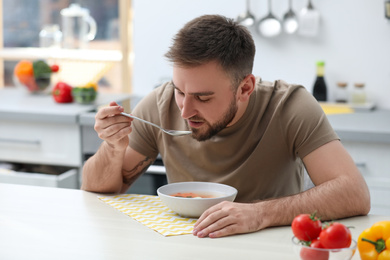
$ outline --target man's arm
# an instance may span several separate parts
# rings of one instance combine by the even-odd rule
[[[105,193],[124,193],[137,178],[144,173],[153,162],[155,158],[150,158],[141,154],[130,148],[127,148],[125,152],[118,152],[114,150],[105,142],[103,142],[97,153],[88,159],[83,168],[82,181],[82,185],[81,189],[94,192]]]
[[[204,212],[195,225],[193,234],[202,237],[208,236],[213,237],[218,237],[241,233],[252,232],[272,226],[289,225],[295,216],[302,213],[312,213],[316,211],[318,216],[325,220],[332,220],[351,216],[368,214],[370,207],[370,198],[369,191],[364,179],[359,172],[352,159],[342,145],[340,141],[333,141],[324,145],[307,155],[303,160],[307,170],[313,182],[316,186],[310,190],[291,196],[257,202],[252,204],[225,202],[219,204],[211,208]]]
[[[100,109],[95,117],[95,130],[100,138],[104,140],[97,153],[88,159],[83,168],[82,179],[82,185],[81,189],[94,192],[107,193],[118,193],[125,192],[134,181],[144,172],[154,160],[154,158],[148,158],[132,149],[128,146],[129,142],[128,134],[131,132],[131,119],[120,115],[120,112],[123,112],[123,108],[112,102],[109,107]]]

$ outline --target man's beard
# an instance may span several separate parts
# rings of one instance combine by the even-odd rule
[[[208,128],[205,133],[201,133],[199,129],[195,128],[192,128],[192,137],[197,140],[200,141],[205,141],[209,139],[225,128],[231,123],[234,118],[236,114],[238,109],[236,100],[234,96],[228,108],[226,113],[224,115],[221,120],[217,121],[216,123],[212,125],[208,122],[204,121],[205,125],[209,127]],[[193,117],[189,119],[196,120],[202,119],[204,118]]]

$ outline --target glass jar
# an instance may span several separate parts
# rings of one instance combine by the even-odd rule
[[[40,43],[40,47],[45,48],[59,48],[61,47],[62,35],[60,28],[58,24],[47,24],[49,25],[44,25],[42,29],[39,34]]]
[[[347,83],[345,82],[337,82],[337,87],[335,95],[335,101],[338,103],[347,103],[348,101]]]
[[[354,85],[354,89],[352,93],[352,97],[351,99],[352,103],[357,104],[364,104],[366,103],[366,99],[365,84],[363,83],[355,83]]]

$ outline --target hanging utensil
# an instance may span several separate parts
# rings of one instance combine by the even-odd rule
[[[320,17],[320,13],[316,10],[314,8],[312,4],[311,0],[308,0],[308,6],[303,8],[300,12],[299,15],[299,34],[304,36],[313,37],[317,35],[319,26]]]
[[[289,9],[283,18],[283,27],[284,31],[288,34],[294,34],[297,30],[299,26],[298,21],[298,19],[292,8],[292,0],[289,0]]]
[[[249,27],[253,25],[255,21],[255,17],[250,11],[250,0],[247,0],[246,3],[246,13],[239,15],[236,20],[237,20],[238,23],[244,26],[245,26]]]
[[[268,0],[268,15],[258,21],[257,28],[260,34],[266,37],[274,37],[280,34],[281,30],[281,24],[279,20],[272,14],[271,0]]]

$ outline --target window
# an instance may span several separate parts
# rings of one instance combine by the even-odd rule
[[[3,20],[0,32],[3,38],[3,47],[0,54],[0,59],[3,59],[4,85],[9,86],[14,85],[12,78],[13,69],[16,63],[22,58],[31,59],[41,58],[48,59],[53,59],[70,67],[69,62],[84,62],[82,66],[83,70],[77,69],[73,74],[82,74],[86,77],[100,77],[99,88],[115,92],[130,92],[131,78],[130,63],[131,42],[128,28],[131,24],[131,1],[127,0],[81,0],[77,1],[65,0],[0,0]],[[53,24],[59,25],[61,30],[63,29],[62,18],[60,13],[64,8],[68,8],[74,2],[87,9],[96,22],[97,28],[95,39],[89,42],[87,49],[71,50],[60,49],[56,51],[39,48],[40,44],[39,33],[44,25]],[[107,71],[96,71],[103,66],[92,66],[104,61],[108,64],[104,69],[109,71],[102,77],[94,74],[102,73]]]

